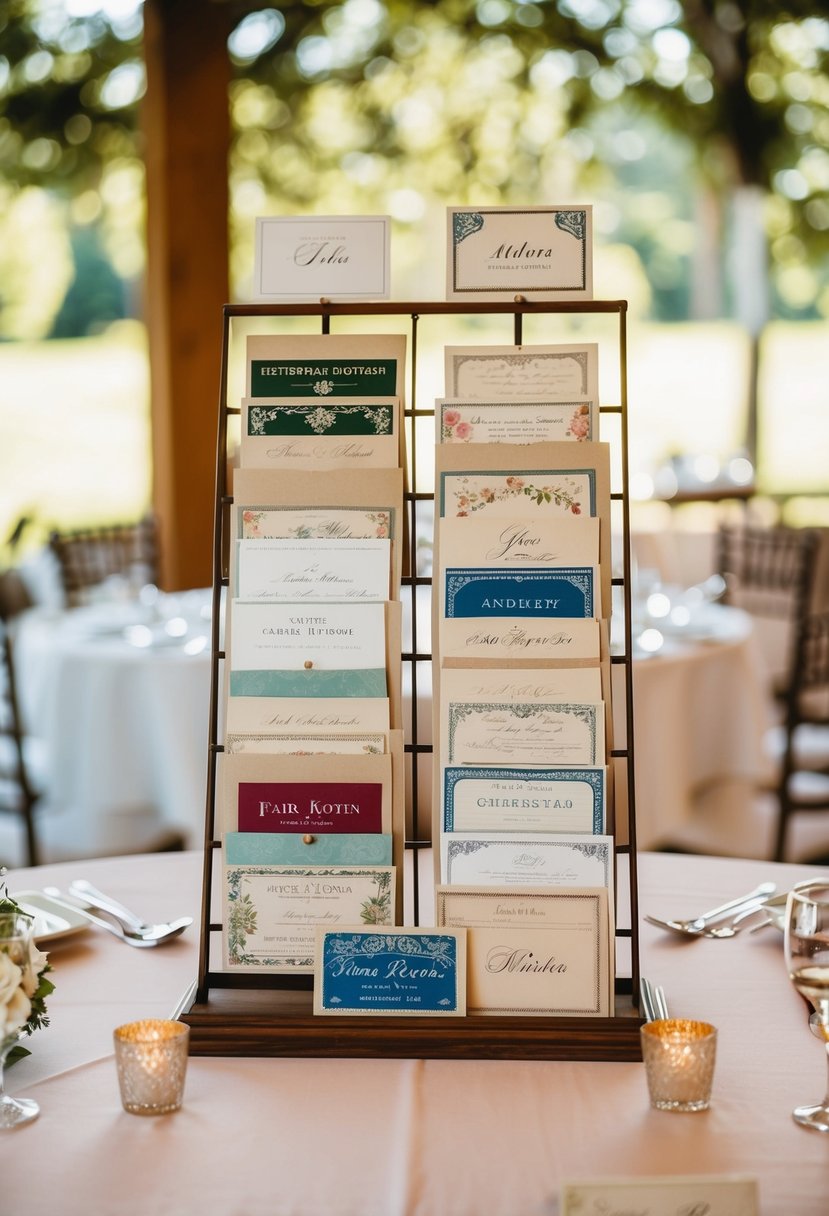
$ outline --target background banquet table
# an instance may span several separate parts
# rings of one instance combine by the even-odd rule
[[[176,1115],[144,1120],[121,1111],[111,1050],[111,1030],[126,1019],[169,1014],[196,973],[197,936],[193,929],[162,950],[134,951],[94,929],[52,949],[56,990],[49,1003],[53,1024],[30,1042],[35,1054],[11,1070],[9,1091],[34,1097],[42,1107],[37,1122],[8,1136],[2,1173],[3,1210],[33,1216],[146,1216],[432,1216],[554,1216],[562,1180],[616,1176],[746,1174],[759,1178],[761,1216],[825,1216],[829,1181],[829,1139],[795,1126],[789,1112],[796,1103],[821,1097],[825,1083],[824,1050],[808,1031],[805,1007],[785,978],[780,934],[773,929],[724,941],[682,941],[644,924],[641,931],[644,974],[665,987],[674,1014],[711,1020],[720,1030],[712,1108],[704,1114],[678,1115],[650,1110],[642,1064],[583,1062],[190,1058],[184,1108]],[[12,890],[86,877],[156,920],[198,910],[201,855],[169,854],[49,866],[13,874]],[[782,889],[813,871],[804,866],[648,854],[640,856],[641,909],[658,914],[689,914],[772,877]]]

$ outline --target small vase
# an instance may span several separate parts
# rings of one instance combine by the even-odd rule
[[[14,1029],[0,1038],[0,1130],[10,1129],[33,1120],[39,1113],[39,1105],[31,1099],[14,1099],[5,1093],[3,1084],[5,1064],[8,1056],[20,1038],[21,1029]],[[0,917],[0,953],[5,954],[24,971],[29,967],[29,950],[32,926],[31,918],[24,915],[3,913]]]

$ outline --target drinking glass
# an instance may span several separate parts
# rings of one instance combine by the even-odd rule
[[[2,912],[0,916],[0,954],[5,956],[3,971],[5,990],[4,995],[10,998],[19,986],[21,975],[27,972],[30,966],[30,942],[33,925],[31,917],[17,912]],[[0,1130],[9,1129],[28,1122],[37,1117],[39,1110],[38,1104],[30,1099],[15,1099],[4,1092],[4,1070],[7,1057],[18,1041],[22,1030],[13,1019],[8,1019],[4,1010],[0,1030]]]
[[[817,1014],[817,1028],[825,1042],[829,1056],[829,877],[797,884],[790,892],[787,903],[784,945],[786,963],[790,979],[796,990],[811,1003]],[[796,1107],[793,1113],[794,1120],[801,1125],[823,1132],[829,1132],[829,1084],[826,1095],[821,1103]]]

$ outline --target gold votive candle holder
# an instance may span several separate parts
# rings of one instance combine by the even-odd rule
[[[651,1106],[660,1110],[683,1112],[705,1111],[709,1106],[715,1065],[717,1032],[714,1026],[706,1022],[681,1019],[657,1019],[641,1026],[641,1042]]]
[[[119,1026],[113,1033],[115,1057],[122,1104],[125,1111],[139,1115],[156,1115],[175,1112],[182,1104],[189,1045],[189,1027],[182,1022],[159,1019],[146,1019]]]

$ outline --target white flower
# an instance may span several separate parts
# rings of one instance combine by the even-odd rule
[[[18,988],[4,1009],[0,1008],[0,1017],[4,1017],[5,1024],[0,1032],[0,1036],[4,1036],[21,1029],[25,1026],[31,1012],[31,1002],[22,989]]]
[[[23,972],[21,968],[4,952],[0,951],[0,1007],[8,1004],[21,984]]]
[[[28,997],[32,997],[37,989],[39,982],[40,975],[47,963],[47,955],[38,949],[33,939],[30,939],[29,950],[29,964],[23,975],[22,986],[25,993]]]

